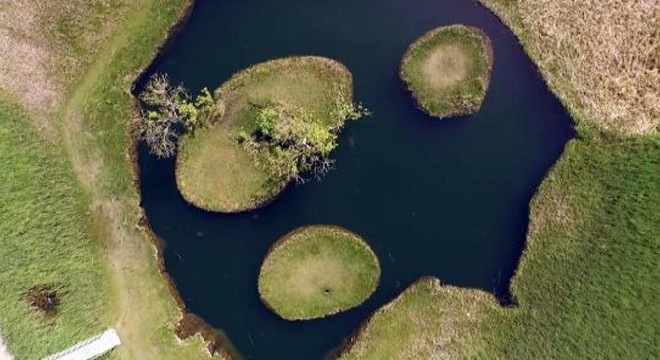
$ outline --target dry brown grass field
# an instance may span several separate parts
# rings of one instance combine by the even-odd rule
[[[649,134],[658,132],[660,125],[660,0],[479,0],[494,10],[514,31],[551,86],[558,94],[580,125],[592,126],[625,134]]]

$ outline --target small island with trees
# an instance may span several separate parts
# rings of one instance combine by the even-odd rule
[[[333,168],[334,163],[329,154],[337,147],[337,137],[346,120],[361,118],[367,111],[353,102],[352,76],[346,66],[327,58],[307,56],[274,60],[255,65],[235,75],[218,89],[213,95],[205,89],[193,100],[181,86],[171,86],[165,76],[156,76],[150,80],[141,98],[147,107],[138,126],[142,137],[157,156],[169,157],[178,151],[176,170],[177,185],[183,197],[191,204],[209,211],[231,213],[251,210],[261,207],[274,199],[291,181],[304,182],[311,177],[320,178]]]
[[[357,235],[342,228],[331,226],[310,226],[297,229],[283,237],[273,245],[261,267],[258,283],[259,293],[264,304],[281,317],[288,320],[306,320],[325,317],[353,308],[363,303],[377,288],[381,272],[378,259],[369,246]]]
[[[440,118],[473,114],[479,110],[488,88],[493,61],[493,51],[491,43],[486,34],[479,29],[462,25],[452,25],[437,28],[423,35],[410,46],[403,58],[400,69],[400,77],[416,99],[418,107],[430,115]]]

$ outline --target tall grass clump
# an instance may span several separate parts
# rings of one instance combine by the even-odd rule
[[[71,167],[61,152],[43,139],[24,112],[5,98],[0,98],[0,162],[3,166],[0,174],[0,273],[0,326],[12,353],[19,359],[36,359],[64,349],[102,330],[110,322],[111,286],[100,243],[95,238],[83,193],[78,187]],[[29,290],[46,286],[57,295],[57,304],[47,314],[31,306],[27,294]]]

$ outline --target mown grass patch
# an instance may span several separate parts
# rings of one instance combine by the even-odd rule
[[[264,303],[277,314],[287,320],[305,320],[328,316],[357,306],[366,300],[376,289],[380,276],[380,267],[377,257],[365,242],[356,235],[341,228],[325,226],[310,226],[293,231],[277,242],[272,248],[263,263],[259,277],[259,292]]]
[[[84,194],[76,185],[74,173],[64,154],[43,139],[33,127],[33,123],[20,107],[0,95],[0,163],[2,167],[0,174],[0,265],[0,325],[11,352],[18,359],[37,359],[62,350],[101,331],[110,321],[112,297],[110,277],[103,257],[101,243],[96,239]]]
[[[352,103],[352,76],[344,66],[332,60],[319,57],[298,57],[271,61],[259,64],[238,73],[218,89],[215,97],[224,103],[225,113],[211,125],[197,130],[193,133],[185,135],[180,144],[176,170],[177,184],[182,195],[188,202],[206,210],[224,212],[237,212],[255,209],[269,202],[282,191],[291,178],[282,174],[281,168],[266,160],[274,154],[267,152],[248,151],[242,143],[257,130],[259,109],[274,104],[284,104],[314,115],[311,119],[328,128],[340,128],[346,119],[338,114],[338,102]]]
[[[491,43],[485,33],[478,29],[461,25],[452,25],[434,29],[424,35],[413,43],[406,52],[401,63],[400,76],[416,100],[419,107],[430,115],[442,118],[470,114],[479,110],[488,88],[493,61],[493,52]]]

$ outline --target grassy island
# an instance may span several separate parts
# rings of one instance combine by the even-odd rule
[[[400,76],[415,98],[419,107],[430,115],[441,118],[475,113],[481,106],[488,87],[493,61],[493,52],[490,40],[482,31],[476,28],[459,25],[451,25],[437,28],[425,34],[410,46],[401,63]]]
[[[304,320],[325,317],[357,306],[366,300],[376,289],[380,276],[380,266],[376,256],[366,243],[353,233],[337,227],[323,226],[310,226],[293,231],[278,241],[271,249],[262,266],[259,278],[259,292],[263,302],[276,313],[286,320]]]
[[[352,77],[348,69],[338,62],[323,57],[293,57],[258,64],[235,75],[216,91],[215,97],[224,110],[221,115],[208,124],[183,137],[179,149],[176,174],[179,190],[187,201],[206,210],[222,212],[237,212],[251,210],[264,205],[277,196],[291,180],[302,179],[303,173],[318,175],[331,167],[327,156],[336,146],[336,137],[346,119],[358,117],[352,101]],[[295,144],[304,144],[308,152]]]

